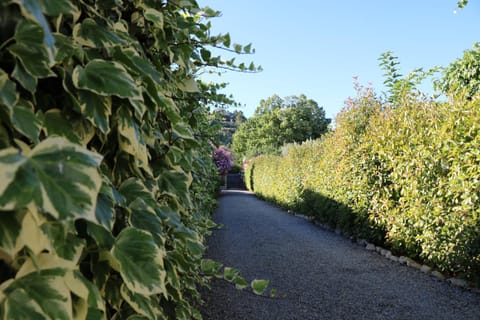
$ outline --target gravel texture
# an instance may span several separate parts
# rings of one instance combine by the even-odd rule
[[[437,319],[480,319],[480,294],[450,284],[431,275],[391,260],[337,234],[322,229],[307,220],[297,217],[258,199],[253,194],[238,190],[227,190],[222,192],[218,209],[213,218],[224,227],[215,231],[208,241],[207,257],[239,269],[246,280],[258,279],[270,279],[270,287],[278,290],[277,298],[261,297],[249,292],[236,290],[232,285],[222,280],[212,280],[212,291],[201,289],[205,303],[200,309],[205,319]]]

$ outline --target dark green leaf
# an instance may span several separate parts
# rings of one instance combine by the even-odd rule
[[[42,122],[33,112],[33,107],[27,102],[22,101],[16,105],[13,109],[12,118],[12,122],[17,130],[23,134],[35,143],[39,143],[38,137],[42,126]]]
[[[16,43],[8,47],[8,49],[13,55],[19,59],[25,68],[26,71],[34,77],[42,78],[56,75],[50,70],[50,60],[49,53],[43,41],[44,39],[44,33],[41,27],[37,24],[31,21],[26,20],[22,20],[18,23],[15,35]]]
[[[97,127],[101,131],[106,134],[110,131],[109,122],[109,118],[111,114],[111,98],[98,95],[90,91],[83,90],[79,90],[78,94],[79,98],[80,106],[85,117],[91,121],[93,125]]]
[[[141,91],[134,80],[125,69],[122,65],[117,62],[115,62],[96,59],[91,61],[83,68],[78,66],[74,69],[72,77],[75,87],[93,92],[97,94],[106,96],[113,95],[123,98],[135,98],[142,100]]]
[[[34,77],[29,73],[24,68],[23,64],[17,61],[15,64],[15,67],[12,76],[15,79],[27,90],[31,93],[35,94],[38,81],[36,77]]]
[[[81,24],[77,24],[74,28],[73,33],[74,40],[83,46],[95,48],[106,48],[123,45],[128,43],[124,40],[113,31],[102,25],[96,23],[96,21],[90,18],[85,18]]]
[[[7,73],[5,73],[1,68],[0,71],[0,104],[6,106],[11,110],[18,99],[18,95],[16,91],[16,86],[14,82],[10,80]]]

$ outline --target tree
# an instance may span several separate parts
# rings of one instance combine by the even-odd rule
[[[243,112],[238,110],[232,111],[225,110],[224,108],[220,108],[213,111],[210,116],[212,120],[211,119],[211,124],[218,127],[217,133],[214,139],[215,142],[221,145],[225,146],[230,147],[232,142],[232,137],[237,129],[242,123],[246,121],[246,117],[244,116]]]
[[[260,101],[259,105],[255,111],[254,116],[241,125],[233,136],[233,150],[238,157],[249,157],[261,154],[271,154],[278,153],[281,147],[287,143],[300,142],[310,139],[314,139],[319,137],[328,130],[328,126],[332,120],[325,118],[325,111],[313,100],[308,98],[303,94],[299,96],[290,96],[283,99],[276,95]]]
[[[442,79],[436,82],[436,87],[444,93],[449,94],[464,94],[467,99],[469,99],[480,92],[480,43],[474,43],[474,49],[466,50],[462,58],[456,60],[443,70],[443,75]]]

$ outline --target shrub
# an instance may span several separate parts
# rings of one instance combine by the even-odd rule
[[[428,99],[419,94],[408,94],[398,100],[402,102],[394,107],[380,101],[370,89],[360,88],[359,95],[354,99],[348,101],[346,107],[337,117],[335,130],[317,140],[289,146],[281,156],[261,156],[253,159],[246,170],[246,178],[257,194],[288,208],[313,216],[320,221],[355,235],[389,247],[396,253],[419,259],[446,272],[469,279],[478,283],[480,271],[480,201],[478,192],[480,185],[480,128],[479,99],[458,99],[447,102],[439,102]]]

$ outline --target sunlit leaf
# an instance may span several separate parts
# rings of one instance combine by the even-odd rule
[[[123,98],[133,98],[142,99],[141,92],[134,80],[122,65],[117,62],[115,62],[96,59],[91,61],[83,68],[78,66],[74,69],[72,77],[75,87],[93,92],[97,94],[106,96],[113,95]]]
[[[102,25],[98,24],[95,20],[90,18],[85,18],[81,24],[77,24],[74,28],[73,32],[73,36],[74,40],[83,46],[91,47],[96,48],[105,48],[122,45],[126,44],[126,41],[121,38],[113,31]]]
[[[269,284],[269,281],[267,280],[260,280],[256,279],[251,282],[251,286],[253,290],[254,293],[258,295],[262,295],[265,291]]]
[[[25,206],[32,202],[36,203],[39,207],[57,218],[66,219],[76,217],[81,217],[95,221],[95,203],[101,183],[101,178],[97,170],[102,158],[99,155],[82,148],[62,138],[50,138],[41,142],[27,155],[21,154],[15,149],[11,148],[0,151],[0,162],[1,166],[0,177],[4,177],[0,182],[0,209],[11,209]]]

